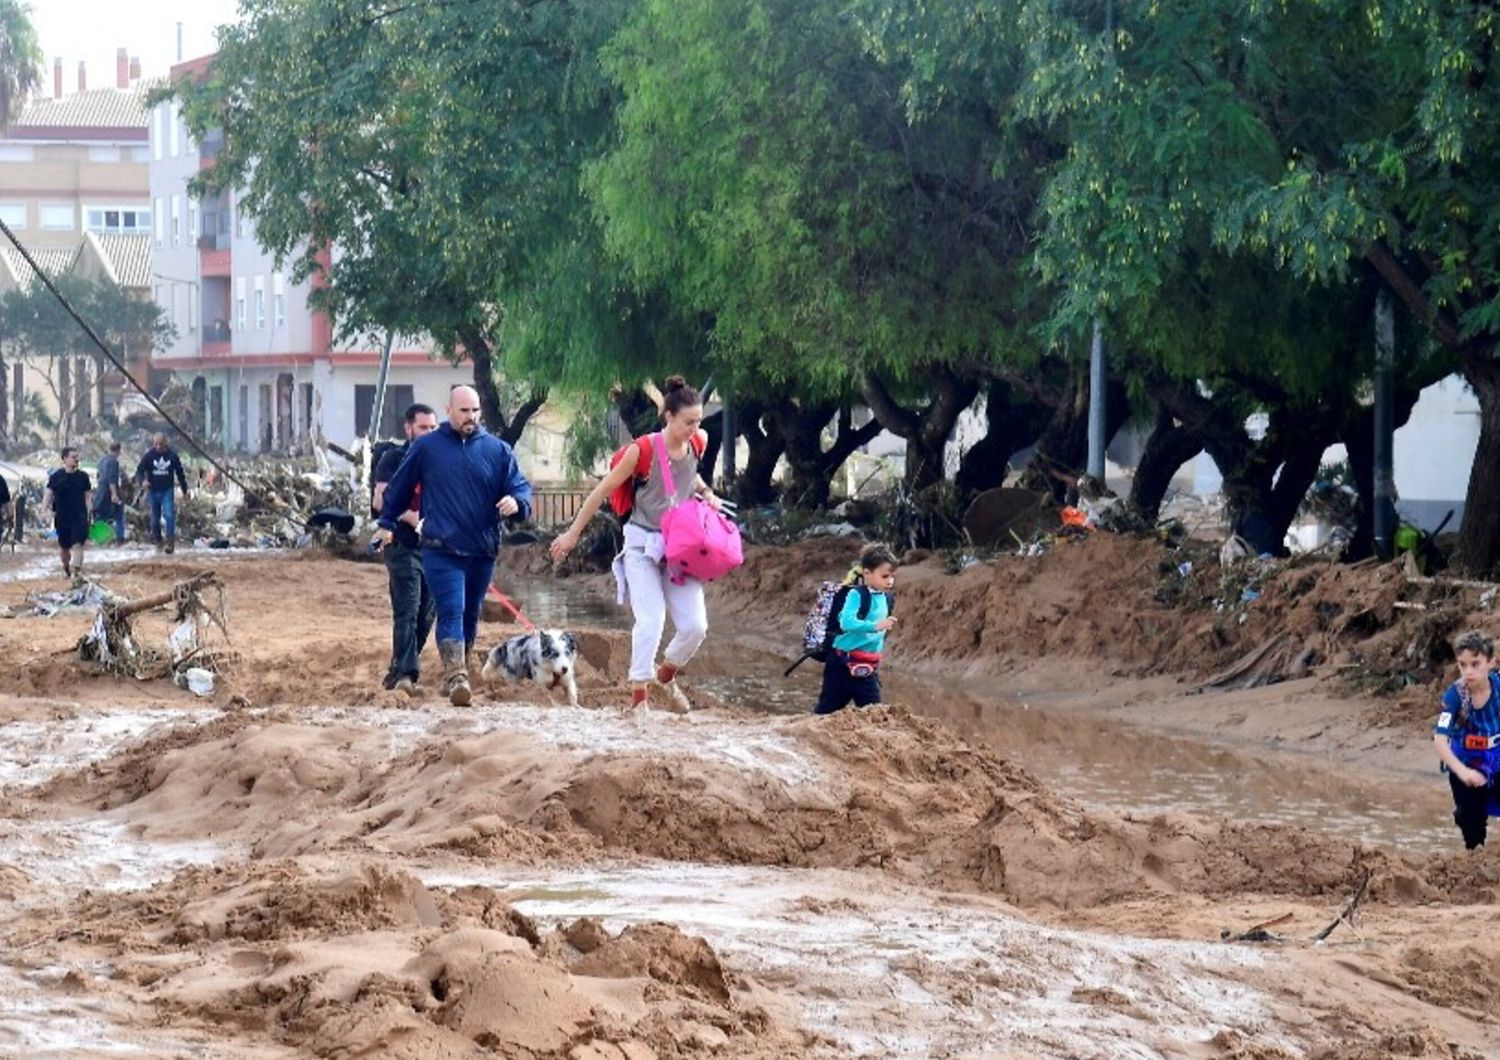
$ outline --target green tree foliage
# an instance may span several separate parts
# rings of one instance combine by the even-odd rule
[[[1490,570],[1500,558],[1500,367],[1494,352],[1500,329],[1500,271],[1495,268],[1500,229],[1496,80],[1488,76],[1494,53],[1495,12],[1484,5],[1435,5],[1415,0],[1232,3],[1177,0],[1125,7],[1116,33],[1103,34],[1103,4],[1066,7],[1040,0],[1025,5],[1016,30],[1031,39],[1028,113],[1062,130],[1071,148],[1049,184],[1040,267],[1065,288],[1064,311],[1075,318],[1164,300],[1159,292],[1183,270],[1184,256],[1206,243],[1236,255],[1252,256],[1291,280],[1330,286],[1373,274],[1396,295],[1474,387],[1481,403],[1481,434],[1461,532],[1460,557],[1473,570]],[[1323,358],[1303,366],[1322,376],[1339,360]],[[1310,287],[1303,300],[1323,297]]]
[[[595,63],[598,48],[620,16],[623,0],[577,5],[557,0],[503,0],[495,3],[403,4],[396,0],[250,0],[241,23],[223,30],[216,62],[205,78],[176,86],[196,134],[222,127],[226,145],[202,180],[205,189],[239,188],[238,203],[255,221],[257,237],[301,278],[320,273],[326,282],[315,294],[347,334],[387,328],[431,335],[448,353],[469,355],[489,423],[513,439],[549,385],[579,390],[618,380],[622,362],[683,342],[656,307],[625,296],[599,255],[596,227],[580,196],[579,170],[608,130],[612,99]],[[513,416],[502,409],[495,378],[502,368],[510,380],[531,383],[537,396]]]
[[[976,360],[1035,357],[1039,348],[1023,326],[1035,296],[1026,261],[1039,144],[996,126],[999,114],[986,94],[1010,91],[1000,66],[965,74],[964,91],[918,109],[903,89],[912,76],[905,56],[891,52],[849,5],[825,0],[646,0],[606,50],[608,69],[620,86],[619,137],[608,157],[588,170],[588,186],[606,223],[607,243],[642,285],[667,290],[684,310],[711,318],[715,351],[730,364],[752,363],[768,389],[789,381],[813,404],[855,390],[874,401],[885,425],[907,435],[919,484],[941,476],[941,464],[931,459],[978,388],[960,366]]]
[[[0,0],[0,129],[17,116],[26,97],[41,85],[40,70],[43,58],[33,25],[30,20],[28,7],[17,0]]]

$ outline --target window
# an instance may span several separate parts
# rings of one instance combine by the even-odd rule
[[[27,220],[27,211],[25,202],[7,202],[0,204],[0,220],[13,229],[25,229]]]
[[[71,204],[44,205],[39,210],[41,228],[49,230],[74,230],[76,223],[75,207]]]
[[[151,159],[151,151],[149,147],[145,146],[135,146],[130,149],[131,153],[131,160],[138,163],[148,163]]]
[[[180,124],[177,105],[173,102],[167,112],[169,155],[174,158],[178,157],[180,148],[179,139]]]
[[[151,137],[151,144],[153,159],[160,161],[163,157],[163,149],[165,141],[165,130],[164,123],[167,107],[163,104],[154,109]]]
[[[285,280],[282,273],[272,273],[273,304],[273,326],[277,328],[284,327],[286,322],[285,309]]]
[[[384,412],[381,420],[379,436],[384,438],[399,437],[402,432],[404,410],[414,402],[414,388],[410,385],[388,385],[386,390]],[[376,387],[372,385],[355,385],[355,435],[367,436],[371,422]]]
[[[199,211],[197,198],[189,196],[188,201],[188,220],[187,227],[188,241],[190,245],[196,242],[200,234],[199,223]]]
[[[90,146],[88,150],[89,161],[97,163],[111,163],[120,161],[121,148],[114,146]]]
[[[188,289],[188,302],[187,307],[188,315],[187,322],[188,330],[197,331],[199,320],[199,311],[200,289],[197,284],[189,284]]]
[[[31,145],[0,144],[0,162],[29,162],[34,161],[34,149]]]
[[[255,275],[253,285],[254,307],[255,327],[261,330],[265,328],[266,319],[265,308],[265,287],[263,275]]]
[[[163,208],[163,200],[160,196],[154,199],[154,209],[152,213],[154,223],[155,241],[158,248],[164,245],[164,228],[165,222]]]
[[[180,197],[175,194],[171,196],[171,210],[170,221],[172,241],[173,246],[181,246],[181,230]]]
[[[235,327],[242,330],[246,323],[246,289],[245,278],[242,276],[235,279],[235,294],[236,306]]]
[[[153,286],[153,302],[159,307],[164,307],[163,296],[163,287],[160,283]]]
[[[152,222],[152,212],[144,207],[98,207],[86,206],[84,212],[86,229],[93,232],[104,233],[145,234],[151,230]]]
[[[236,201],[234,208],[235,226],[236,237],[243,239],[246,235],[246,221],[242,210]]]

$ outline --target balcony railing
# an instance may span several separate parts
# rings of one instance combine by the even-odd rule
[[[228,343],[231,339],[231,329],[229,325],[221,321],[211,323],[204,323],[202,330],[202,340],[206,343]]]
[[[198,237],[197,244],[199,251],[226,250],[231,247],[231,235],[227,228],[220,230],[206,228]]]

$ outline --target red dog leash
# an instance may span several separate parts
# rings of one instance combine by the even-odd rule
[[[522,625],[529,632],[535,632],[539,629],[515,604],[492,583],[488,586],[488,592],[496,598]]]

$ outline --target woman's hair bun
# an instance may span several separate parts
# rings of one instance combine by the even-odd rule
[[[663,387],[663,393],[669,393],[672,391],[684,388],[688,385],[686,379],[680,375],[671,375],[666,377]]]

